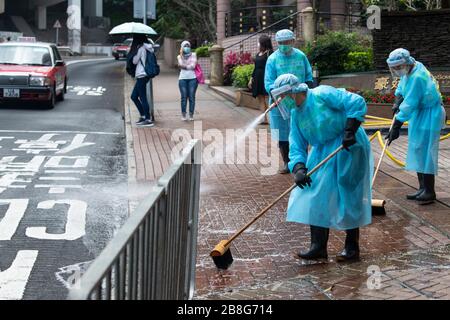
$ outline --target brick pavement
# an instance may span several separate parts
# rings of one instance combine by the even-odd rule
[[[334,262],[334,256],[343,248],[344,232],[331,231],[329,249],[330,261],[326,264],[305,264],[293,258],[293,252],[309,247],[309,226],[285,222],[286,199],[282,200],[263,218],[236,240],[231,248],[235,261],[228,271],[217,271],[208,254],[215,244],[231,235],[253,217],[255,213],[269,203],[292,184],[292,177],[284,175],[260,175],[261,165],[253,164],[203,165],[202,171],[197,273],[197,299],[409,299],[450,298],[449,244],[450,218],[449,172],[450,140],[441,143],[441,175],[437,180],[437,189],[441,202],[425,207],[421,207],[404,199],[404,194],[411,191],[416,184],[415,176],[396,167],[386,158],[375,186],[374,197],[387,200],[388,215],[384,217],[375,217],[372,225],[362,229],[361,238],[362,262],[341,266]],[[143,198],[147,189],[170,165],[170,153],[175,144],[171,137],[175,129],[186,129],[193,135],[196,124],[180,121],[179,100],[176,74],[164,67],[154,86],[157,126],[153,128],[136,128],[133,122],[137,117],[136,109],[126,100],[126,116],[129,152],[130,190],[133,202]],[[258,115],[257,111],[236,107],[205,87],[200,87],[198,96],[196,120],[202,120],[202,130],[216,128],[222,132],[229,128],[242,128]],[[372,265],[380,266],[382,289],[372,290],[367,288],[367,268]],[[406,146],[405,137],[401,137],[392,147],[393,153],[404,160]],[[381,148],[374,141],[373,148],[377,160]],[[131,89],[132,81],[126,81],[126,97]],[[266,146],[268,142],[259,136],[261,145]]]

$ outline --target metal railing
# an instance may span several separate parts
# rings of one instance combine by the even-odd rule
[[[295,34],[297,40],[303,39],[303,24],[301,11],[292,10],[292,6],[284,6],[284,17],[262,28],[247,28],[239,29],[239,33],[244,37],[230,44],[227,43],[225,47],[225,54],[231,51],[248,52],[254,54],[258,51],[257,40],[260,35],[265,34],[274,40],[277,31],[283,29],[291,29]],[[327,30],[331,29],[332,19],[342,19],[342,30],[347,32],[360,31],[361,27],[365,25],[366,14],[355,14],[349,13],[343,14],[339,14],[328,12],[316,11],[316,29],[318,34],[322,34]],[[231,23],[226,16],[226,30],[231,30],[233,35],[237,34],[234,30],[241,25],[240,21]],[[275,41],[272,42],[275,50],[277,46]]]
[[[70,290],[68,300],[175,300],[192,299],[195,287],[195,277],[199,200],[199,194],[201,163],[201,143],[197,140],[192,140],[183,152],[183,156],[173,164],[159,181],[147,198],[143,201],[103,251],[94,261],[87,271]]]
[[[274,31],[270,27],[274,21],[275,22],[281,21],[278,25],[279,28],[284,29],[294,28],[296,23],[296,15],[292,15],[297,10],[296,5],[273,5],[271,6],[267,6],[249,7],[230,11],[225,14],[226,33],[226,37],[252,33],[265,29]],[[284,19],[285,17],[291,15],[291,19]]]
[[[276,32],[284,28],[287,23],[289,25],[288,29],[291,29],[295,34],[297,39],[301,38],[302,30],[302,18],[300,12],[289,13],[289,14],[283,18],[255,32],[249,34],[242,39],[238,41],[228,45],[224,48],[226,54],[230,51],[249,52],[255,55],[258,51],[257,41],[259,36],[264,35],[262,34],[269,36],[272,40],[275,50],[276,48],[276,44],[274,40]]]

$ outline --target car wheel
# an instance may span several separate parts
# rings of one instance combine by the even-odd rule
[[[53,88],[51,97],[47,104],[48,109],[53,109],[55,107],[56,103],[56,98],[57,98],[56,94],[56,90],[57,89]]]
[[[64,87],[61,91],[61,92],[58,96],[58,101],[64,101],[65,99],[66,85],[67,87],[66,80],[64,83]]]

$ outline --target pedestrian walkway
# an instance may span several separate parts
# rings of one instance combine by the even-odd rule
[[[395,166],[386,158],[375,186],[374,197],[387,200],[387,216],[374,218],[373,224],[361,230],[362,262],[346,265],[336,265],[334,257],[343,247],[344,232],[331,231],[329,249],[330,260],[328,264],[305,264],[293,257],[294,253],[309,247],[309,226],[285,222],[287,198],[281,201],[259,221],[234,242],[231,248],[235,261],[228,271],[218,271],[208,254],[218,242],[229,237],[293,183],[289,175],[261,175],[261,164],[242,164],[202,165],[202,172],[198,250],[196,299],[411,299],[450,298],[450,196],[448,191],[450,182],[450,140],[441,143],[441,174],[437,180],[437,189],[440,202],[422,208],[414,203],[404,200],[405,194],[413,190],[417,183],[413,174],[407,173]],[[137,128],[133,125],[138,116],[134,107],[128,99],[126,105],[127,136],[129,151],[130,192],[136,201],[142,199],[150,186],[171,164],[170,152],[177,142],[172,141],[172,133],[177,129],[186,129],[192,134],[214,128],[222,132],[232,128],[243,128],[258,115],[258,111],[236,107],[204,86],[200,87],[197,97],[197,108],[196,119],[201,121],[202,129],[198,128],[199,122],[182,122],[180,116],[179,97],[176,72],[163,67],[161,74],[154,83],[156,115],[156,126],[152,128]],[[402,136],[392,147],[393,154],[404,160],[406,147],[406,138]],[[129,96],[132,80],[126,82],[125,95]],[[373,148],[377,160],[380,147],[374,140]],[[258,135],[262,146],[267,146],[268,142]]]

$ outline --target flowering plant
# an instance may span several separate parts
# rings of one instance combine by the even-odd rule
[[[233,70],[234,70],[236,66],[243,65],[253,64],[253,60],[252,56],[250,52],[241,52],[239,53],[231,51],[226,54],[224,62],[224,84],[227,85],[231,85],[232,83],[232,78]]]

